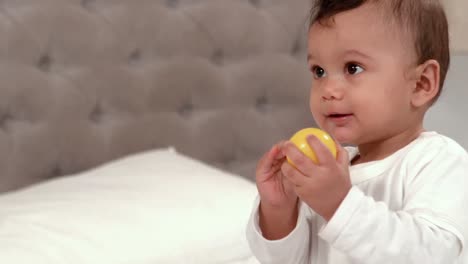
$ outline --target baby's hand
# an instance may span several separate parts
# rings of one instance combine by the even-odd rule
[[[310,136],[306,139],[319,158],[319,164],[316,164],[302,153],[295,145],[290,142],[284,143],[284,151],[291,161],[295,164],[296,168],[286,162],[282,166],[282,171],[285,177],[289,179],[295,186],[295,191],[299,197],[304,202],[317,213],[322,216],[325,220],[329,221],[332,217],[337,209],[348,193],[352,186],[349,174],[349,162],[347,153],[339,143],[337,143],[337,158],[335,159],[328,149],[314,136]]]
[[[285,209],[294,208],[297,202],[298,197],[295,193],[293,184],[286,179],[282,173],[281,168],[286,159],[283,149],[285,142],[284,140],[271,148],[271,150],[264,155],[257,164],[256,175],[256,180],[257,186],[261,200],[261,203],[272,208]]]

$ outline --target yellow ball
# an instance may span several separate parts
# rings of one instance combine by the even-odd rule
[[[337,148],[335,143],[331,136],[326,132],[320,129],[316,128],[304,128],[293,135],[290,140],[293,144],[297,146],[298,149],[308,157],[315,163],[317,164],[318,160],[316,155],[314,151],[310,146],[307,141],[307,136],[311,135],[315,135],[327,148],[332,154],[335,159],[337,155]],[[291,160],[287,158],[288,162],[292,165],[295,166]]]

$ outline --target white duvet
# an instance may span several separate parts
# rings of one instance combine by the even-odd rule
[[[17,264],[74,264],[125,264],[186,263],[221,264],[225,263],[240,264],[257,264],[248,247],[244,231],[256,192],[255,185],[237,176],[226,173],[179,154],[172,149],[152,151],[131,156],[83,173],[55,180],[13,193],[0,196],[0,263]]]

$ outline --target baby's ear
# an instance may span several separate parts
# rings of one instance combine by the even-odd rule
[[[439,92],[440,86],[440,64],[435,60],[428,60],[422,64],[417,67],[416,72],[416,80],[411,102],[414,107],[419,107],[423,106],[427,104],[430,105]]]

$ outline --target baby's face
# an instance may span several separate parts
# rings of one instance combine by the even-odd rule
[[[414,111],[411,106],[410,100],[415,83],[410,77],[416,67],[414,50],[412,43],[396,24],[392,25],[385,22],[381,12],[373,4],[366,4],[358,8],[338,14],[334,17],[334,21],[324,26],[316,22],[309,31],[308,62],[313,78],[310,100],[310,107],[314,118],[318,125],[330,133],[341,143],[349,143],[358,145],[376,141],[403,131],[416,122]]]

